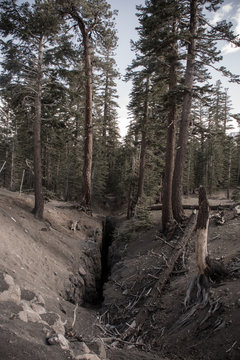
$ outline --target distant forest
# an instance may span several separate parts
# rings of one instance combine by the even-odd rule
[[[144,6],[137,6],[138,28],[138,40],[131,45],[136,57],[126,70],[125,81],[133,81],[128,108],[131,119],[127,134],[124,139],[120,138],[117,115],[118,101],[116,82],[119,76],[114,56],[118,41],[115,25],[116,13],[105,0],[37,0],[31,3],[13,0],[2,0],[0,5],[1,72],[0,77],[0,185],[14,191],[33,191],[35,195],[34,215],[39,219],[43,217],[45,197],[78,201],[84,208],[91,208],[93,203],[104,204],[110,195],[115,198],[118,205],[128,204],[127,217],[136,216],[140,207],[153,202],[162,202],[162,220],[163,230],[174,219],[179,222],[184,218],[182,194],[192,194],[202,184],[209,194],[223,189],[229,199],[231,188],[234,197],[239,196],[240,176],[240,135],[230,130],[233,117],[240,124],[240,114],[233,114],[228,90],[218,81],[212,85],[209,70],[212,66],[232,82],[240,83],[240,77],[219,65],[222,56],[216,42],[227,41],[236,46],[240,46],[239,38],[232,29],[232,24],[222,20],[214,25],[209,23],[208,14],[219,10],[222,0],[146,0]]]

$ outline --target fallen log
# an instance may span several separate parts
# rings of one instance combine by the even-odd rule
[[[161,273],[160,277],[154,286],[149,294],[147,299],[145,303],[139,312],[136,317],[136,329],[140,330],[145,322],[149,317],[151,313],[156,307],[157,302],[170,276],[174,269],[175,265],[185,248],[191,238],[191,237],[196,225],[196,215],[194,212],[190,217],[182,237],[179,241],[176,247],[173,251],[168,261],[168,267]]]
[[[236,206],[240,205],[240,203],[236,203],[232,204],[226,204],[212,205],[208,206],[210,207],[210,210],[214,210],[229,209],[233,210]],[[199,205],[183,205],[183,209],[188,210],[199,210]],[[160,204],[156,205],[152,205],[148,207],[148,210],[153,211],[162,210],[162,205]]]

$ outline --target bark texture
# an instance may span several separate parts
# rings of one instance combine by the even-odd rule
[[[198,0],[190,0],[190,35],[187,59],[187,63],[185,75],[185,81],[184,85],[185,87],[182,110],[180,127],[177,150],[175,162],[175,166],[173,180],[173,199],[172,197],[173,215],[177,222],[181,222],[184,218],[184,211],[182,205],[182,194],[183,174],[185,162],[185,157],[187,146],[188,137],[189,129],[189,121],[192,99],[192,93],[194,73],[196,46],[197,20],[197,16]]]
[[[167,228],[167,224],[173,222],[172,199],[172,187],[174,168],[175,147],[176,139],[176,92],[175,94],[177,83],[177,41],[175,41],[172,46],[171,55],[171,61],[169,77],[169,103],[168,120],[167,137],[166,146],[165,165],[163,186],[162,209],[162,226],[164,232]],[[173,35],[176,31],[176,20],[173,24]]]
[[[85,75],[85,120],[84,143],[84,161],[82,179],[82,195],[81,200],[83,206],[91,206],[91,183],[92,163],[93,141],[93,135],[92,112],[93,101],[92,98],[93,94],[92,85],[92,72],[91,51],[89,33],[87,29],[83,20],[75,8],[72,6],[70,13],[73,19],[77,21],[78,26],[81,32],[83,39],[84,53]]]
[[[149,116],[149,89],[150,77],[148,74],[146,82],[146,91],[144,107],[144,114],[142,124],[142,128],[141,132],[142,136],[141,142],[140,161],[139,175],[138,184],[138,189],[137,194],[136,205],[141,197],[143,196],[144,190],[144,186],[145,168],[146,158],[147,138],[147,124]]]
[[[196,235],[195,250],[197,266],[198,266],[200,275],[204,275],[206,272],[208,266],[207,263],[208,252],[207,247],[208,237],[209,215],[209,206],[207,198],[206,191],[204,187],[200,187],[199,190],[199,210],[197,220],[196,231]]]
[[[42,184],[42,170],[41,147],[41,102],[42,84],[43,68],[42,70],[43,64],[43,43],[44,39],[43,35],[40,39],[38,53],[38,64],[37,85],[37,89],[35,99],[35,109],[34,132],[34,178],[35,200],[35,205],[33,211],[37,219],[42,219],[43,215],[44,207],[44,202]]]

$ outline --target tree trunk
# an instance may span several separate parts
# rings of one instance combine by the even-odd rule
[[[136,206],[139,200],[143,195],[144,191],[144,181],[145,173],[146,153],[146,149],[147,145],[146,138],[147,125],[149,114],[149,89],[150,77],[151,76],[147,75],[146,83],[145,98],[144,108],[144,112],[141,131],[142,138],[141,139],[140,163],[139,168],[138,187],[135,206]]]
[[[206,271],[208,265],[207,264],[208,251],[207,250],[208,228],[209,224],[209,206],[206,194],[206,191],[204,187],[200,186],[199,191],[199,210],[197,219],[196,232],[195,252],[196,256],[197,266],[198,266],[200,275],[204,275]]]
[[[197,293],[197,305],[201,304],[206,305],[208,301],[209,287],[209,279],[219,279],[227,275],[227,271],[222,264],[214,260],[211,260],[208,255],[208,238],[209,216],[209,206],[208,202],[205,188],[202,186],[199,187],[199,208],[196,227],[195,247],[195,251],[196,261],[198,268],[199,272],[198,276],[195,276],[193,280],[190,284],[187,290],[186,295],[184,302],[186,308],[192,301],[191,300],[192,294]],[[195,287],[197,291],[192,291]]]
[[[103,122],[103,129],[102,134],[103,138],[104,152],[107,142],[107,129],[109,114],[109,75],[107,70],[105,81],[105,86],[104,101],[104,105]]]
[[[127,219],[129,219],[135,216],[135,211],[136,209],[134,192],[135,186],[136,170],[135,157],[133,154],[132,161],[132,169],[130,182],[128,194],[128,204],[127,215]]]
[[[38,63],[37,86],[37,90],[35,98],[35,109],[34,132],[34,137],[33,135],[34,143],[34,178],[35,200],[35,206],[33,212],[38,219],[42,219],[43,215],[44,206],[44,202],[42,186],[42,172],[41,149],[41,100],[42,84],[43,48],[43,41],[45,37],[41,36],[39,46]]]
[[[16,131],[12,139],[12,150],[11,161],[11,165],[10,182],[10,189],[11,191],[15,190],[15,154],[16,156],[15,151],[15,143]]]
[[[91,206],[91,182],[92,162],[93,140],[92,110],[92,69],[90,49],[89,36],[86,30],[85,25],[82,19],[78,15],[78,22],[83,38],[84,49],[85,69],[85,121],[84,144],[84,164],[83,168],[82,191],[82,204],[85,206]]]
[[[85,119],[84,142],[84,162],[82,176],[82,193],[81,200],[83,206],[91,206],[91,183],[92,163],[93,141],[92,109],[92,102],[93,104],[92,95],[93,92],[92,87],[92,70],[91,55],[89,34],[84,21],[72,3],[69,10],[69,13],[73,19],[77,22],[78,26],[83,38],[84,54],[85,85]]]
[[[229,151],[229,156],[228,167],[228,171],[227,188],[227,198],[229,201],[230,197],[230,193],[231,181],[231,176],[232,160],[232,150],[231,143],[228,145],[230,146]]]
[[[198,0],[190,0],[190,42],[188,48],[188,53],[186,70],[185,75],[185,89],[183,101],[179,136],[176,157],[175,162],[175,166],[173,178],[173,194],[172,198],[173,214],[175,219],[179,222],[183,221],[184,215],[184,211],[182,205],[182,191],[183,175],[188,137],[189,127],[189,120],[191,108],[194,71],[195,60],[196,44],[197,20],[197,12]]]
[[[169,82],[169,100],[168,108],[169,106],[168,117],[167,139],[166,144],[165,167],[164,173],[162,205],[162,228],[164,232],[167,228],[167,225],[173,221],[172,200],[172,186],[174,167],[175,146],[176,140],[176,94],[175,94],[177,82],[177,63],[176,65],[177,57],[177,42],[175,41],[172,45],[171,56],[172,54],[172,59],[170,67]],[[173,26],[173,35],[176,31],[176,21],[174,21]]]
[[[237,181],[237,185],[240,186],[240,147],[238,144],[238,166]]]

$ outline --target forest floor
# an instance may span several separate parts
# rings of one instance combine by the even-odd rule
[[[96,243],[101,244],[102,222],[107,214],[97,209],[92,216],[76,209],[70,204],[51,200],[45,205],[44,221],[37,221],[31,213],[33,205],[33,196],[24,194],[20,196],[1,188],[0,195],[0,360],[53,360],[57,359],[122,360],[130,358],[134,360],[167,360],[182,359],[187,360],[240,359],[240,218],[234,216],[233,209],[225,209],[225,225],[217,225],[212,219],[210,223],[208,245],[210,257],[224,264],[229,273],[225,278],[211,284],[209,299],[205,307],[195,306],[194,302],[186,309],[183,304],[187,288],[197,271],[194,252],[194,235],[182,253],[164,288],[155,302],[146,321],[141,324],[141,313],[148,305],[149,294],[169,265],[169,260],[184,232],[184,226],[178,228],[170,239],[161,234],[161,211],[151,211],[150,221],[126,220],[123,214],[115,212],[113,220],[116,224],[115,235],[109,250],[111,273],[104,287],[104,302],[100,305],[76,305],[66,297],[66,290],[71,285],[69,279],[79,273],[84,274],[87,262],[82,262],[81,252],[91,247],[93,237]],[[211,199],[209,204],[216,205],[230,203],[221,195]],[[68,228],[69,220],[78,220],[81,226],[79,231],[73,231]],[[183,199],[185,203],[191,205],[197,205],[197,197]],[[49,345],[47,340],[52,335],[59,335],[55,345]],[[140,322],[141,327],[137,328],[136,319]]]

